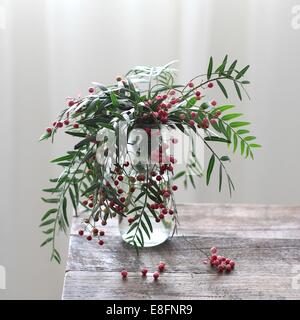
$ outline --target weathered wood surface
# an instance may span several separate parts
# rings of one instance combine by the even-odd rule
[[[81,218],[74,218],[70,239],[69,255],[66,272],[63,295],[63,299],[300,299],[300,279],[297,283],[297,275],[300,271],[300,207],[294,206],[236,205],[195,204],[178,205],[181,222],[178,235],[156,248],[145,248],[138,257],[132,247],[122,242],[115,221],[103,228],[106,232],[105,244],[102,248],[94,241],[89,242],[77,235]],[[219,247],[221,254],[236,260],[237,264],[236,270],[230,274],[219,275],[207,265],[203,264],[205,257],[197,248],[207,251],[213,245]],[[140,267],[146,267],[153,272],[161,259],[167,264],[167,268],[158,281],[153,281],[151,274],[145,279],[140,276],[139,271]],[[122,280],[119,273],[124,267],[130,272],[127,281]]]

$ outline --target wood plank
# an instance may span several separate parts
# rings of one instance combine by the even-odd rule
[[[190,204],[177,205],[181,221],[178,235],[156,248],[144,248],[138,257],[133,248],[121,240],[118,230],[117,219],[109,222],[108,226],[101,228],[106,231],[104,246],[100,246],[94,241],[89,242],[77,235],[82,218],[75,218],[72,225],[68,260],[64,286],[63,299],[228,299],[300,299],[300,290],[293,289],[292,282],[300,267],[300,206],[294,206]],[[211,246],[217,246],[221,254],[236,260],[237,268],[233,273],[219,275],[209,266],[202,263],[205,257],[197,248],[208,251]],[[167,263],[167,268],[158,281],[154,281],[150,274],[145,280],[139,275],[140,267],[146,267],[152,272],[156,271],[157,264],[162,260]],[[129,277],[125,282],[121,279],[120,272],[124,267],[129,271]]]
[[[119,273],[113,272],[68,271],[66,275],[63,297],[65,299],[98,299],[102,300],[109,299],[116,300],[147,299],[155,299],[159,300],[170,299],[174,300],[205,299],[300,299],[299,290],[286,290],[291,284],[290,278],[269,273],[263,276],[259,276],[249,273],[245,276],[209,274],[181,273],[167,273],[161,276],[158,281],[154,281],[152,277],[143,278],[135,273],[129,273],[127,280],[122,280]]]

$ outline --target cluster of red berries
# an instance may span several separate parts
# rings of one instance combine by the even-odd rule
[[[216,247],[212,247],[210,251],[211,252],[211,256],[209,258],[210,264],[211,266],[216,268],[219,273],[223,273],[224,271],[229,272],[230,272],[234,269],[235,265],[235,263],[234,261],[223,256],[221,256],[217,255],[217,249]]]
[[[159,277],[161,272],[165,271],[166,265],[164,262],[160,262],[157,268],[158,268],[159,271],[155,271],[152,276],[153,276],[154,280],[157,280]],[[148,269],[147,268],[143,268],[142,267],[141,272],[142,277],[146,277],[148,273]],[[121,272],[121,275],[123,279],[126,279],[128,275],[128,274],[127,270],[123,269]]]
[[[106,233],[102,230],[99,230],[95,227],[94,226],[90,233],[86,238],[89,242],[90,241],[94,238],[92,237],[98,237],[98,243],[101,247],[104,243],[104,241],[99,237],[103,237],[105,234]],[[84,229],[83,231],[82,229],[78,231],[78,233],[80,236],[84,236]]]

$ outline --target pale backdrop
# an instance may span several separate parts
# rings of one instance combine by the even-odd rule
[[[84,0],[0,0],[0,59],[1,165],[0,264],[6,267],[8,289],[0,291],[0,298],[60,298],[63,279],[64,263],[60,266],[49,263],[47,249],[40,249],[39,244],[42,238],[38,226],[41,212],[47,207],[40,201],[40,191],[55,172],[47,160],[62,153],[69,143],[64,137],[58,145],[36,142],[39,135],[61,109],[66,96],[76,94],[88,87],[91,81],[110,82],[135,64],[160,65],[174,59],[179,59],[180,79],[184,80],[204,70],[210,55],[220,60],[226,53],[240,61],[241,65],[251,64],[250,78],[253,83],[250,88],[251,101],[240,104],[237,99],[233,99],[253,123],[252,128],[264,148],[256,153],[256,161],[242,161],[238,155],[229,167],[238,190],[230,200],[227,192],[218,194],[216,182],[208,188],[200,181],[198,190],[185,192],[181,187],[177,197],[178,201],[195,202],[227,202],[299,204],[299,122],[300,29],[292,29],[292,7],[300,2],[291,0],[197,0]],[[65,257],[68,238],[62,237],[59,244]],[[214,95],[220,103],[225,102],[221,95]]]

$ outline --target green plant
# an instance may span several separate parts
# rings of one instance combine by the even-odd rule
[[[56,234],[60,230],[66,233],[69,223],[67,216],[69,200],[77,216],[80,203],[91,215],[86,221],[86,231],[90,234],[89,239],[95,236],[99,237],[97,223],[106,224],[107,219],[118,215],[126,218],[133,215],[129,220],[128,240],[137,250],[144,245],[145,235],[150,239],[153,228],[149,215],[158,221],[164,220],[161,211],[170,212],[177,227],[178,215],[172,193],[177,189],[173,181],[183,176],[185,186],[190,182],[195,187],[194,177],[206,175],[206,184],[209,184],[214,168],[218,162],[219,191],[221,191],[225,176],[230,193],[235,189],[225,164],[231,159],[226,155],[219,156],[213,149],[213,143],[226,143],[235,153],[239,147],[241,156],[253,158],[253,149],[261,146],[254,142],[255,138],[247,128],[250,122],[237,120],[243,114],[232,112],[234,106],[229,104],[217,106],[215,101],[208,102],[201,91],[217,86],[227,99],[226,82],[231,82],[240,100],[243,92],[247,94],[245,87],[250,82],[244,79],[249,66],[237,70],[237,60],[229,64],[226,55],[223,62],[215,68],[212,57],[210,58],[207,73],[194,78],[186,85],[176,84],[174,77],[175,71],[170,63],[162,67],[136,67],[129,71],[124,78],[118,77],[116,83],[108,87],[94,82],[89,90],[90,94],[81,98],[68,100],[67,106],[61,113],[53,126],[48,128],[39,140],[53,140],[60,129],[65,127],[65,133],[79,139],[74,148],[62,156],[51,161],[63,168],[60,176],[50,180],[52,187],[42,190],[49,195],[41,199],[45,202],[53,206],[43,215],[41,225],[47,237],[41,246],[50,243],[52,247],[51,259],[61,260],[55,245]],[[126,123],[128,131],[127,138],[135,128],[143,128],[150,137],[151,129],[165,127],[178,130],[191,136],[192,144],[185,170],[173,175],[173,166],[175,159],[170,156],[166,157],[160,145],[158,149],[160,161],[152,165],[133,164],[128,161],[120,161],[120,146],[117,139],[116,143],[117,157],[115,163],[109,162],[107,142],[107,136],[99,138],[98,133],[105,129],[117,136],[120,122]],[[194,149],[194,134],[200,138],[211,154],[207,169],[204,172]],[[103,164],[97,160],[97,151],[103,149]],[[204,130],[204,135],[199,135],[200,130]]]

